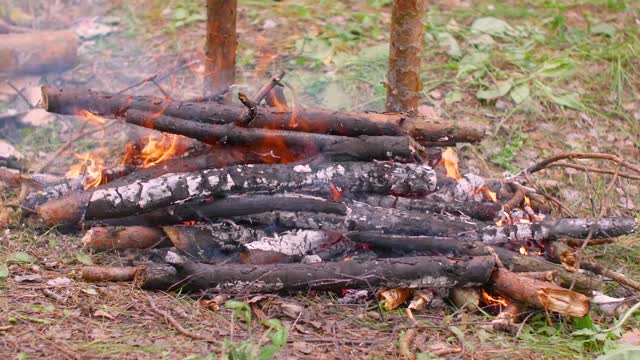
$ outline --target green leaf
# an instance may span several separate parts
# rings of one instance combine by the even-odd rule
[[[567,59],[557,59],[555,60],[549,61],[542,64],[541,66],[536,72],[539,76],[544,77],[555,77],[553,78],[563,77],[568,75],[575,69],[575,64],[571,61]]]
[[[529,98],[530,94],[530,90],[529,85],[526,83],[515,87],[510,91],[510,95],[512,99],[516,104],[520,104],[522,103]]]
[[[586,328],[582,328],[571,333],[570,335],[575,336],[593,336],[598,334],[598,332],[593,330],[594,329]]]
[[[187,10],[183,8],[180,8],[176,9],[173,16],[174,18],[174,20],[182,20],[186,18],[189,14]]]
[[[617,347],[613,349],[598,357],[596,360],[629,360],[636,359],[640,358],[640,346],[629,345],[625,344],[622,344]]]
[[[273,344],[267,344],[262,347],[260,351],[259,358],[261,360],[271,360],[280,349],[280,347]]]
[[[511,26],[503,20],[492,17],[483,17],[475,20],[471,27],[471,33],[484,33],[492,35],[503,35],[508,32],[512,30]]]
[[[463,95],[464,94],[459,91],[455,90],[454,91],[450,91],[445,98],[445,104],[450,105],[460,101],[463,99]]]
[[[76,260],[82,264],[87,265],[92,265],[94,264],[90,255],[86,253],[82,252],[79,252],[76,256]]]
[[[36,262],[36,258],[32,256],[25,252],[17,252],[10,254],[7,258],[7,262],[10,263],[30,264]]]
[[[584,110],[584,105],[580,102],[578,93],[574,93],[559,95],[553,93],[549,93],[548,96],[551,101],[560,106],[562,106],[576,110]]]
[[[24,352],[21,352],[17,355],[16,359],[19,360],[27,360],[29,359],[28,355]]]
[[[465,75],[481,68],[488,62],[490,57],[488,53],[482,52],[474,52],[469,54],[468,54],[461,59],[459,63],[458,73],[457,76],[459,77]]]
[[[507,94],[511,90],[512,84],[511,79],[506,81],[500,81],[493,87],[485,90],[481,90],[476,93],[476,98],[483,100],[490,100],[498,98],[503,96]]]
[[[462,52],[458,43],[454,36],[446,32],[436,33],[436,38],[438,42],[438,46],[447,49],[447,54],[454,58],[458,58],[462,56]]]
[[[573,318],[573,324],[575,329],[577,330],[586,329],[595,330],[593,322],[589,314],[587,314],[587,315],[581,318]]]
[[[591,26],[590,31],[591,34],[596,35],[603,35],[607,37],[613,37],[615,34],[617,30],[614,26],[606,23],[598,23],[598,24]]]
[[[6,264],[7,263],[2,263],[4,264],[0,264],[0,279],[7,278],[9,274],[9,270]]]

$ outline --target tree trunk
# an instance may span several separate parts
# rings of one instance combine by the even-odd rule
[[[205,65],[204,94],[207,96],[218,93],[225,89],[234,83],[235,79],[235,70],[237,39],[236,30],[237,0],[207,0],[207,27],[205,49]]]
[[[331,110],[307,108],[296,108],[289,111],[282,111],[275,108],[258,107],[256,115],[249,125],[253,128],[294,131],[347,136],[358,136],[362,135],[381,136],[411,135],[414,139],[425,146],[438,146],[460,142],[479,142],[484,136],[483,129],[430,120],[424,117],[411,114],[383,114],[360,112],[346,112]],[[145,96],[134,96],[113,94],[77,89],[59,89],[42,86],[43,106],[49,112],[74,115],[80,108],[102,116],[122,115],[131,108],[184,119],[213,124],[226,124],[242,122],[244,115],[247,110],[245,106],[211,103],[174,101],[170,99]]]
[[[62,71],[74,65],[77,60],[78,39],[74,32],[70,30],[64,30],[62,31],[36,32],[14,34],[0,35],[0,74],[30,73],[35,74],[44,73],[52,71]]]
[[[424,29],[422,21],[426,8],[426,0],[394,0],[393,5],[391,23],[391,31],[389,57],[386,110],[390,112],[417,112],[419,95],[422,88],[420,77],[420,61],[424,35]]]
[[[445,287],[480,286],[487,283],[495,265],[493,256],[481,256],[468,259],[453,260],[442,257],[411,257],[395,259],[378,259],[367,261],[353,261],[309,264],[243,265],[234,264],[212,265],[182,261],[173,265],[177,271],[178,287],[183,287],[187,290],[206,290],[231,294],[269,293],[276,292],[290,292],[308,290],[336,290],[361,288],[368,289],[382,287],[424,288]],[[166,268],[162,271],[155,271],[148,277],[144,268],[139,274],[137,281],[142,288],[151,289],[156,288],[156,284],[167,284],[171,281],[162,281],[164,271],[167,277],[174,281],[177,274]]]

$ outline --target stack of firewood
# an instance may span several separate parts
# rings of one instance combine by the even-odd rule
[[[473,174],[451,177],[443,165],[441,146],[480,141],[484,132],[474,128],[436,122],[411,114],[390,113],[380,114],[263,106],[259,103],[273,88],[252,99],[240,94],[243,105],[229,105],[203,99],[190,101],[43,87],[43,104],[47,111],[69,115],[84,111],[171,134],[182,135],[206,144],[199,153],[174,158],[147,168],[131,168],[105,171],[105,184],[84,190],[82,177],[52,184],[28,195],[22,206],[33,210],[33,216],[47,225],[73,231],[84,230],[83,245],[94,250],[155,249],[159,254],[129,268],[89,268],[84,278],[96,280],[133,280],[143,288],[234,293],[286,292],[310,289],[331,290],[378,287],[405,288],[442,288],[483,287],[514,302],[581,317],[590,309],[586,294],[600,287],[600,279],[588,270],[602,274],[595,266],[576,272],[562,263],[571,248],[558,248],[560,239],[611,238],[637,231],[637,222],[634,218],[554,219],[543,198],[517,183],[497,180],[488,182]]]

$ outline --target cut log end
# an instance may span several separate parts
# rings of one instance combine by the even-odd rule
[[[97,282],[110,281],[115,282],[128,281],[132,281],[140,269],[139,267],[114,267],[92,266],[87,266],[82,268],[80,275],[81,279],[91,282]]]
[[[88,230],[81,240],[84,247],[96,250],[111,250],[134,249],[144,249],[153,247],[162,243],[165,238],[163,231],[157,228],[141,226],[131,226],[129,227],[94,227]]]

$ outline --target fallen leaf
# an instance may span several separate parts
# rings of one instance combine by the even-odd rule
[[[412,294],[412,290],[407,288],[396,288],[392,289],[387,289],[380,292],[379,297],[378,295],[379,300],[384,301],[383,306],[388,310],[392,310],[398,307],[407,300],[410,295]]]
[[[85,288],[81,289],[81,291],[87,294],[92,295],[98,295],[98,292],[93,288]]]
[[[510,95],[515,104],[520,104],[522,103],[529,98],[530,94],[530,89],[527,83],[514,87],[510,92]]]
[[[94,264],[90,255],[86,253],[82,252],[81,252],[76,255],[76,259],[82,264],[87,265],[92,265]]]
[[[633,345],[640,345],[640,330],[638,329],[634,329],[629,331],[628,331],[623,334],[619,341],[622,343]]]
[[[458,58],[462,56],[462,51],[457,41],[454,36],[446,32],[436,33],[436,39],[438,42],[438,46],[442,48],[446,48],[446,51],[448,55],[454,58]]]
[[[58,277],[48,280],[46,283],[46,285],[54,287],[57,287],[69,285],[73,282],[70,278],[64,277]]]
[[[485,33],[491,35],[503,35],[512,30],[511,26],[503,20],[492,17],[483,17],[475,20],[471,26],[471,33]]]
[[[603,35],[607,37],[613,37],[615,34],[617,29],[612,25],[605,23],[600,23],[593,25],[590,29],[590,33],[596,35]]]
[[[497,82],[496,86],[488,89],[478,91],[476,94],[476,98],[483,100],[491,100],[506,95],[512,89],[512,83],[511,79],[506,81],[501,81]]]
[[[107,318],[113,320],[115,319],[115,317],[107,312],[103,310],[96,310],[93,315],[95,317],[100,317]]]
[[[0,279],[7,278],[9,274],[9,270],[6,264],[5,263],[1,263],[3,264],[0,264]]]
[[[284,302],[280,304],[280,307],[284,314],[293,319],[295,319],[301,314],[304,309],[303,307],[297,304],[288,302]]]
[[[34,263],[36,260],[36,258],[32,256],[25,252],[16,252],[9,255],[6,260],[8,263],[12,263],[27,264]]]

